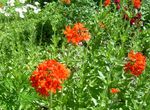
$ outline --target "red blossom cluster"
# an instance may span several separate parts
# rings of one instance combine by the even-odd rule
[[[112,0],[105,0],[104,2],[104,6],[106,6],[110,5],[111,1]]]
[[[116,4],[116,9],[119,10],[120,8],[120,0],[114,0],[115,6]]]
[[[114,0],[114,4],[115,2],[116,4],[121,2],[119,1],[121,0]]]
[[[62,2],[68,5],[71,3],[71,0],[62,0]]]
[[[115,94],[120,92],[120,90],[116,88],[111,88],[110,91],[110,93]]]
[[[90,34],[87,28],[86,29],[82,23],[78,23],[74,24],[73,28],[69,27],[71,26],[67,26],[65,31],[64,32],[64,33],[66,37],[68,42],[72,42],[73,44],[78,45],[80,42],[85,41],[89,41],[91,36],[90,35]]]
[[[142,73],[144,70],[146,66],[146,58],[143,54],[142,56],[142,52],[141,54],[140,52],[134,53],[134,51],[130,51],[128,55],[129,61],[125,64],[124,69],[126,72],[128,71],[132,74],[136,76],[139,76],[141,73],[142,75]]]
[[[134,8],[139,9],[141,6],[141,0],[132,0],[132,2],[134,6]]]
[[[131,26],[136,24],[137,26],[140,22],[142,17],[142,13],[140,12],[138,12],[134,17],[130,18],[129,18],[128,14],[125,13],[123,16],[123,19],[129,21]]]
[[[116,9],[119,10],[120,8],[120,0],[114,0],[115,6],[116,4]],[[105,0],[104,2],[104,6],[109,6],[111,4],[111,0]]]
[[[134,25],[138,27],[142,26],[142,22],[141,17],[142,19],[142,14],[139,9],[138,12],[134,13],[131,14],[134,16],[130,17],[129,16],[126,12],[124,13],[123,14],[123,19],[129,21],[129,22],[132,27]],[[126,11],[129,11],[127,7],[124,7],[125,12]]]
[[[64,65],[60,63],[55,60],[48,60],[38,65],[37,69],[34,71],[30,77],[30,81],[33,88],[34,87],[35,89],[40,95],[45,96],[49,96],[49,92],[56,93],[56,90],[61,90],[62,86],[61,85],[65,79],[66,80],[69,76],[69,72],[70,73],[69,69],[66,68],[65,65]]]
[[[130,25],[139,24],[139,23],[141,20],[142,14],[140,12],[136,14],[134,18],[133,16],[130,20]]]

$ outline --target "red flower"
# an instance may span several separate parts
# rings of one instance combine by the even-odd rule
[[[112,0],[105,0],[104,2],[104,6],[106,6],[110,5],[111,1]]]
[[[69,26],[67,26],[65,31],[64,32],[64,33],[66,36],[68,42],[72,42],[72,43],[77,45],[81,42],[83,41],[87,41],[90,40],[90,32],[89,34],[87,27],[86,29],[82,23],[78,23],[74,24],[74,27],[72,28]]]
[[[120,92],[120,90],[115,88],[111,88],[110,91],[112,94],[116,94],[116,93]]]
[[[138,75],[142,74],[143,70],[144,71],[146,64],[146,60],[145,56],[143,56],[140,52],[134,53],[133,51],[129,51],[131,52],[128,54],[129,61],[125,64],[124,69],[126,72],[128,71],[132,74],[136,76],[140,76]]]
[[[118,4],[119,2],[120,4],[120,0],[114,0],[114,3]]]
[[[132,0],[134,7],[134,8],[139,9],[141,6],[141,0]]]
[[[140,20],[142,17],[142,12],[141,14],[140,12],[136,14],[136,18]]]
[[[62,0],[62,2],[66,4],[70,4],[71,2],[71,0]]]
[[[36,91],[40,94],[44,96],[49,96],[49,92],[57,93],[56,92],[56,90],[61,90],[62,86],[61,85],[65,79],[66,80],[69,76],[69,69],[66,68],[65,65],[64,65],[60,63],[55,60],[48,60],[38,65],[37,69],[34,71],[30,77],[30,81],[33,88],[34,87]]]
[[[136,17],[135,19],[134,17],[130,19],[130,25],[134,25],[136,22]]]
[[[116,9],[119,10],[120,8],[120,0],[114,0],[115,6],[116,4]]]
[[[119,10],[120,8],[120,4],[117,4],[117,5],[116,9]]]
[[[130,25],[139,24],[139,23],[141,20],[142,14],[141,13],[137,13],[136,16],[131,18],[130,21]]]

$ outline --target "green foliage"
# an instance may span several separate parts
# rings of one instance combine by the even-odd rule
[[[145,25],[137,27],[135,25],[131,26],[130,21],[126,21],[123,19],[124,9],[122,8],[118,11],[112,7],[103,7],[99,5],[103,2],[100,0],[72,0],[71,4],[67,5],[59,1],[48,1],[49,3],[43,7],[45,1],[39,0],[40,3],[43,8],[40,13],[36,15],[29,11],[24,19],[20,19],[14,11],[14,17],[6,17],[0,14],[0,59],[0,109],[9,110],[21,109],[27,110],[31,109],[36,110],[45,110],[49,109],[56,110],[127,110],[149,110],[150,108],[149,94],[150,90],[150,80],[149,76],[150,66],[150,40],[149,15],[150,17],[149,8],[149,0],[143,2],[141,11],[143,14],[142,19]],[[70,78],[64,82],[62,90],[46,98],[39,95],[36,92],[30,85],[29,78],[31,74],[39,63],[48,59],[55,59],[64,64],[71,70]],[[127,55],[130,50],[141,51],[147,58],[146,70],[138,77],[134,77],[131,75],[124,72],[123,67],[125,63]],[[82,46],[76,46],[67,42],[63,32],[67,25],[72,25],[78,22],[82,22],[89,31],[91,35],[91,38],[89,42],[85,42]],[[110,88],[119,88],[120,92],[117,94],[110,94]],[[126,2],[121,2],[122,5],[126,5]],[[129,9],[128,14],[132,14]]]

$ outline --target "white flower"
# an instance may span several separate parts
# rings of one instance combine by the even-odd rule
[[[15,11],[18,12],[18,13],[20,17],[20,18],[24,18],[24,16],[25,18],[24,13],[28,11],[27,10],[26,8],[15,8]]]
[[[10,14],[6,12],[3,14],[6,16],[10,16]]]
[[[1,7],[0,9],[0,13],[4,13],[4,11]]]
[[[17,12],[21,12],[23,10],[20,8],[15,8],[16,13]]]
[[[8,0],[7,3],[8,6],[14,6],[15,4],[14,5],[15,1],[16,0]]]
[[[38,2],[33,3],[37,6],[41,5],[38,3],[40,2]]]
[[[36,7],[34,5],[28,4],[26,6],[27,8],[31,8],[34,9]]]
[[[35,14],[40,13],[38,12],[42,10],[38,8],[35,8],[34,11]]]
[[[24,4],[26,0],[19,0],[20,3]]]
[[[22,11],[21,13],[19,13],[20,18],[24,18],[25,17]]]
[[[48,2],[44,2],[45,6]]]
[[[22,11],[26,13],[27,12],[27,8],[26,7],[22,7]]]
[[[38,12],[42,10],[41,9],[33,5],[29,4],[28,3],[25,7],[33,9],[35,14],[40,13]],[[37,1],[37,3],[38,3],[38,2]]]

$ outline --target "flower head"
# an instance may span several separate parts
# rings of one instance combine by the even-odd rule
[[[141,6],[141,0],[132,0],[134,7],[134,8],[139,9]]]
[[[134,17],[130,19],[130,25],[134,25],[136,22],[136,18]]]
[[[111,1],[112,0],[105,0],[104,2],[104,6],[106,6],[110,5]]]
[[[7,3],[8,6],[15,6],[15,0],[8,0]]]
[[[117,10],[121,9],[120,8],[120,4],[117,4],[116,7]]]
[[[111,88],[110,91],[110,93],[115,94],[119,92],[120,92],[120,90],[115,88]]]
[[[62,2],[69,5],[71,2],[71,0],[62,0]]]
[[[90,32],[89,34],[87,27],[86,29],[82,23],[78,23],[74,24],[74,27],[72,28],[69,26],[67,26],[65,31],[64,32],[64,33],[66,36],[68,42],[72,42],[73,44],[77,45],[81,42],[83,41],[87,41],[90,40]]]
[[[130,51],[128,55],[128,57],[129,61],[125,64],[124,69],[126,72],[128,71],[132,74],[136,76],[140,76],[138,75],[142,74],[143,70],[144,71],[146,64],[146,57],[142,55],[143,54],[139,52],[135,53],[133,52],[135,51]]]
[[[134,24],[138,25],[140,22],[142,17],[142,13],[138,12],[135,16],[130,19],[130,25],[134,25]]]
[[[24,4],[26,1],[27,0],[19,0],[20,3]]]
[[[30,77],[30,81],[33,88],[34,87],[37,92],[41,95],[45,96],[49,96],[49,92],[56,93],[57,90],[61,90],[62,86],[61,85],[65,79],[66,80],[69,76],[69,72],[70,73],[69,69],[66,68],[65,65],[64,65],[60,63],[55,60],[48,60],[38,65],[37,69],[34,71]]]
[[[119,2],[120,4],[120,0],[114,0],[114,3],[118,4]]]
[[[142,13],[138,12],[140,13],[137,13],[135,17],[140,20],[142,17]]]
[[[115,6],[116,4],[116,9],[119,10],[120,8],[120,0],[114,0]]]

